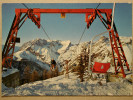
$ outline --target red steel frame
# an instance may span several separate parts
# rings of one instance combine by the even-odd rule
[[[96,18],[98,16],[101,21],[108,31],[111,27],[111,18],[112,9],[16,9],[15,12],[15,17],[13,22],[9,33],[3,50],[2,55],[2,67],[11,68],[12,60],[13,60],[13,56],[15,45],[17,38],[17,33],[19,29],[23,24],[26,20],[28,18],[32,20],[39,29],[40,27],[40,14],[43,13],[47,14],[48,13],[58,13],[64,15],[67,13],[68,14],[85,14],[85,20],[87,24],[87,28],[89,28],[92,23]],[[109,33],[110,41],[112,50],[112,54],[115,68],[115,72],[116,74],[121,72],[123,75],[124,78],[126,75],[123,68],[126,64],[127,69],[130,70],[129,67],[126,57],[124,53],[124,51],[121,44],[117,30],[114,23],[113,28]],[[105,13],[106,19],[101,15]],[[26,14],[21,18],[22,13]]]

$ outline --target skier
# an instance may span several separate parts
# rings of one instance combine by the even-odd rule
[[[50,69],[52,73],[52,76],[54,76],[56,66],[56,62],[53,58],[51,61],[51,65]]]

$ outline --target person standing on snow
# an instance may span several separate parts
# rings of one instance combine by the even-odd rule
[[[56,66],[56,62],[53,58],[51,61],[51,65],[50,69],[52,73],[52,76],[54,76],[54,74]]]
[[[51,61],[51,65],[50,69],[53,70],[54,70],[56,66],[56,62],[53,58]]]

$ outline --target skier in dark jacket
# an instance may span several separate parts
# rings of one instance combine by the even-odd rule
[[[51,71],[55,71],[54,70],[56,66],[56,62],[53,58],[51,61],[51,68],[50,66]]]

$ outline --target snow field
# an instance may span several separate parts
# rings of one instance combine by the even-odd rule
[[[132,85],[125,81],[121,83],[119,82],[109,82],[105,84],[101,85],[99,85],[97,80],[95,81],[90,80],[85,82],[80,82],[80,78],[79,80],[73,73],[69,73],[70,77],[69,79],[65,78],[64,79],[64,75],[59,76],[54,78],[52,78],[42,81],[38,81],[31,83],[28,84],[28,83],[14,89],[12,88],[5,88],[5,86],[2,86],[2,95],[5,96],[35,96],[44,95],[48,96],[55,95],[59,96],[64,95],[70,95],[68,96],[75,95],[132,95]]]

